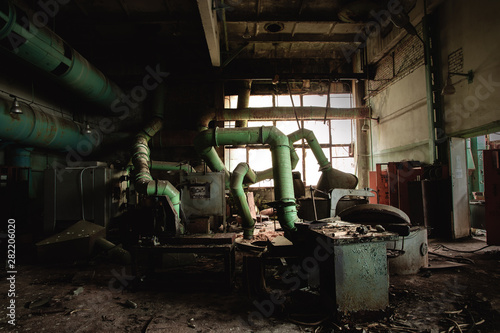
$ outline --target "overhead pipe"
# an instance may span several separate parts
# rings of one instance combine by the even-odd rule
[[[205,129],[208,128],[209,122],[213,120],[220,121],[234,121],[257,120],[261,121],[272,120],[285,120],[296,119],[293,107],[272,107],[252,108],[226,109],[210,109],[200,118],[198,126]],[[334,120],[351,119],[362,119],[370,117],[370,107],[340,108],[327,108],[325,111],[325,107],[305,107],[295,106],[298,120],[313,120],[324,119],[326,113],[326,119]]]
[[[45,27],[41,27],[31,21],[25,11],[9,1],[2,1],[0,7],[0,47],[12,54],[25,60],[54,77],[87,99],[100,105],[109,108],[113,102],[119,100],[124,93],[100,71],[90,64],[86,59],[73,49],[61,38]]]
[[[290,237],[292,232],[296,230],[295,223],[298,219],[293,186],[289,141],[288,137],[276,128],[264,126],[263,127],[210,129],[203,131],[195,138],[194,145],[198,153],[207,163],[213,171],[224,171],[230,179],[230,174],[217,154],[214,147],[221,145],[265,144],[269,144],[271,147],[273,170],[273,178],[275,183],[274,190],[279,221],[287,236]]]
[[[237,203],[241,218],[242,218],[243,234],[244,239],[253,239],[254,227],[255,223],[252,217],[244,190],[243,185],[246,179],[248,183],[256,183],[256,175],[247,163],[239,163],[231,175],[231,179],[230,184],[232,194]]]
[[[21,114],[10,114],[10,107],[12,102],[0,97],[0,139],[13,142],[31,147],[45,148],[62,151],[67,151],[73,149],[77,149],[79,144],[96,142],[91,138],[92,134],[83,134],[82,129],[79,125],[72,121],[51,115],[44,112],[36,106],[28,105],[22,102],[19,103],[23,113]]]

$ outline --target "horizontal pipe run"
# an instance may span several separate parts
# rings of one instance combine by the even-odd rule
[[[29,15],[22,9],[10,2],[2,1],[0,8],[0,48],[32,64],[64,84],[88,100],[104,107],[109,108],[114,101],[119,101],[123,93],[117,86],[105,77],[103,73],[90,64],[86,59],[68,45],[64,40],[48,29],[32,22]]]
[[[80,148],[88,150],[89,144],[91,149],[95,147],[96,138],[93,138],[91,134],[82,134],[82,130],[79,125],[72,121],[51,115],[44,112],[37,106],[30,106],[22,102],[19,103],[23,113],[21,114],[10,114],[10,108],[13,102],[0,97],[0,140],[10,141],[27,146],[64,151]]]
[[[349,119],[362,119],[370,117],[370,108],[366,107],[348,108],[303,107],[296,106],[295,109],[291,107],[274,107],[252,108],[230,109],[212,109],[207,111],[199,120],[198,127],[205,129],[208,128],[209,122],[213,120],[218,121],[226,121],[257,120],[261,121],[282,120],[321,120],[325,119],[326,112],[326,119],[336,120]]]
[[[194,168],[190,165],[186,164],[183,164],[176,162],[152,161],[150,161],[150,165],[149,166],[151,170],[172,171],[183,171],[187,173],[189,173],[196,172]]]
[[[215,113],[215,120],[219,121],[246,120],[275,120],[296,119],[293,107],[264,107],[262,108],[225,109],[219,113]],[[370,116],[369,108],[365,107],[353,108],[329,108],[325,109],[325,107],[295,107],[298,120],[305,120],[324,119],[326,114],[326,119],[354,119],[365,118]]]

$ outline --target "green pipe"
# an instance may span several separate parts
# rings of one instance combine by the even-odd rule
[[[230,185],[232,194],[235,199],[239,209],[242,219],[243,233],[244,239],[253,239],[254,227],[255,223],[252,217],[247,200],[243,187],[243,183],[246,177],[251,183],[255,183],[256,177],[254,172],[249,167],[247,163],[239,163],[233,172],[231,176],[231,180]]]
[[[78,149],[80,144],[85,149],[90,144],[92,148],[94,140],[89,135],[82,134],[82,130],[79,125],[72,121],[44,113],[37,107],[33,107],[21,102],[19,103],[23,113],[21,114],[10,114],[10,108],[13,102],[0,98],[0,139],[10,141],[28,146],[52,149],[62,151],[68,151],[74,149]]]
[[[133,146],[132,161],[134,168],[136,172],[134,185],[137,192],[143,194],[151,196],[169,196],[175,211],[178,217],[180,216],[180,193],[169,181],[163,180],[154,180],[151,175],[149,167],[150,163],[150,151],[148,145],[148,141],[162,128],[162,119],[157,117],[152,120],[150,124],[143,129],[137,136]]]
[[[28,20],[28,15],[16,5],[10,2],[1,1],[0,10],[0,44],[4,50],[27,61],[65,84],[88,100],[109,108],[113,102],[119,100],[123,93],[117,86],[106,78],[104,74],[90,64],[86,59],[73,49],[61,38],[45,27],[39,27],[34,23]]]
[[[180,164],[176,162],[151,161],[149,161],[149,169],[151,170],[170,171],[183,171],[187,173],[192,173],[197,171],[190,165],[186,164]],[[131,175],[130,174],[134,168],[133,164],[130,164],[125,167],[125,171],[127,175]]]
[[[336,188],[354,189],[357,185],[358,181],[357,176],[343,172],[333,168],[330,162],[324,153],[320,145],[313,132],[310,130],[302,128],[288,135],[290,142],[290,144],[293,148],[293,143],[304,138],[306,140],[316,159],[320,167],[319,169],[322,173],[317,185],[318,189],[326,191]]]
[[[289,141],[288,137],[276,128],[263,126],[264,127],[210,129],[202,132],[195,138],[194,145],[198,153],[207,163],[213,171],[225,171],[228,175],[229,173],[213,148],[213,146],[226,145],[261,144],[270,144],[273,163],[273,177],[275,184],[274,188],[279,221],[287,236],[290,236],[292,232],[296,230],[295,223],[298,219],[294,196]]]
[[[328,159],[325,155],[320,145],[313,132],[310,130],[302,128],[288,135],[289,140],[292,144],[297,141],[302,139],[306,140],[314,155],[319,165],[321,170],[325,168],[331,168],[331,165]]]
[[[181,164],[177,162],[172,162],[154,161],[150,161],[150,166],[149,166],[151,170],[173,171],[183,171],[187,173],[189,173],[196,172],[194,168],[190,165],[186,164]]]
[[[273,178],[273,168],[270,168],[265,170],[256,172],[257,176],[257,181],[255,182],[260,182],[260,181]],[[292,171],[296,166],[299,160],[299,158],[297,154],[293,145],[293,141],[290,141],[290,137],[289,140],[290,153],[291,161],[291,165]]]

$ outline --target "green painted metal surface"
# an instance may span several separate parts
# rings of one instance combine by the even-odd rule
[[[87,147],[93,143],[89,135],[82,134],[79,125],[69,120],[47,114],[40,110],[21,102],[20,104],[23,114],[10,114],[11,101],[0,98],[0,138],[3,140],[21,144],[27,146],[45,148],[62,151],[65,151],[78,148],[81,145]]]
[[[189,173],[196,172],[192,166],[187,164],[181,164],[177,162],[172,162],[154,161],[150,161],[150,169],[152,170],[173,171],[183,171],[187,173]]]
[[[44,27],[39,27],[29,20],[25,12],[14,4],[4,2],[0,7],[0,25],[4,26],[0,30],[0,41],[1,49],[25,60],[54,77],[88,100],[99,104],[105,107],[110,107],[113,101],[118,100],[122,93],[120,89],[106,78],[103,73],[93,66],[83,57],[58,36]]]
[[[233,172],[231,176],[231,190],[240,212],[241,218],[242,216],[243,235],[245,239],[252,239],[254,232],[254,227],[255,223],[252,217],[247,200],[243,187],[243,183],[245,178],[246,177],[250,178],[250,182],[255,183],[256,178],[255,175],[248,165],[247,163],[239,163]]]
[[[246,128],[225,128],[221,129],[217,128],[203,131],[195,138],[194,145],[198,153],[207,163],[213,171],[224,171],[230,178],[230,174],[215,151],[214,146],[225,145],[266,144],[270,145],[271,149],[273,165],[273,177],[275,184],[274,189],[277,202],[277,209],[279,221],[287,236],[292,232],[296,230],[295,223],[298,219],[294,195],[292,175],[290,150],[288,137],[274,127],[262,126],[264,127]],[[225,185],[229,187],[230,183]]]
[[[149,164],[150,166],[150,151],[148,146],[148,142],[162,127],[162,118],[155,118],[136,136],[136,140],[132,149],[132,162],[136,172],[134,184],[137,192],[151,196],[168,196],[171,201],[177,216],[180,216],[180,193],[169,181],[163,180],[154,180],[150,173]]]

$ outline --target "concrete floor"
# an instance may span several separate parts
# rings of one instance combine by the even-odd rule
[[[335,318],[324,311],[314,294],[303,290],[300,294],[292,294],[282,306],[276,306],[272,315],[267,317],[257,310],[257,302],[247,297],[241,281],[241,269],[237,267],[235,287],[232,291],[224,290],[221,277],[221,266],[219,261],[202,257],[196,265],[186,266],[158,274],[139,283],[132,282],[129,268],[100,262],[48,266],[32,265],[19,265],[16,280],[16,326],[9,325],[6,306],[9,300],[6,292],[0,293],[0,329],[16,332],[196,332],[421,332],[459,332],[457,325],[470,325],[459,327],[465,333],[475,322],[474,332],[500,332],[500,247],[489,247],[474,253],[460,253],[446,250],[438,245],[443,244],[452,249],[473,250],[486,246],[484,238],[473,238],[455,242],[443,242],[432,240],[429,245],[430,251],[454,257],[462,256],[474,261],[459,267],[426,270],[414,275],[390,277],[390,306],[383,312],[375,314],[353,314]],[[430,255],[431,269],[447,259]],[[3,276],[0,285],[3,292],[8,289],[7,277]],[[237,263],[241,264],[242,252],[237,254]]]

